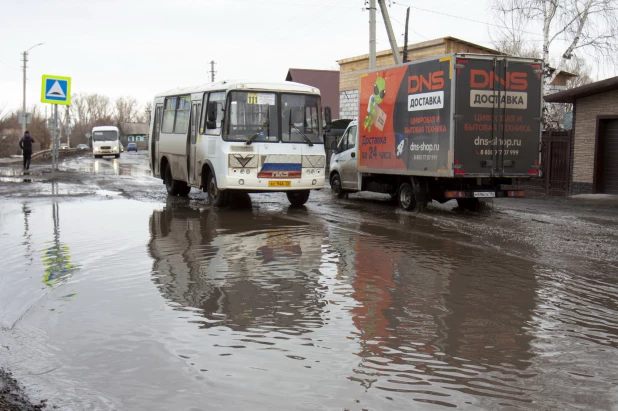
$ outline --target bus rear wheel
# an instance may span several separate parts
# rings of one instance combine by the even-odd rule
[[[175,180],[173,178],[170,165],[167,165],[165,172],[165,183],[166,189],[168,194],[172,196],[176,196],[180,194],[183,187],[181,181]]]
[[[218,207],[223,207],[227,205],[229,194],[228,190],[219,190],[217,185],[216,180],[214,173],[210,173],[208,177],[207,186],[208,197],[209,201],[213,206]]]
[[[310,190],[300,190],[298,191],[290,191],[286,192],[287,197],[292,206],[301,206],[305,204],[308,200],[310,194]]]
[[[191,188],[189,185],[185,184],[179,191],[179,195],[184,197],[189,195],[188,194],[190,193],[191,189]]]

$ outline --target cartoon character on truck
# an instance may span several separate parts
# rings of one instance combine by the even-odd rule
[[[383,127],[379,126],[384,124],[385,120],[385,114],[379,107],[384,98],[386,90],[386,83],[383,77],[379,77],[375,80],[373,95],[369,99],[367,110],[367,114],[364,121],[364,129],[371,132],[371,127],[375,121],[379,123],[378,127],[381,131]]]

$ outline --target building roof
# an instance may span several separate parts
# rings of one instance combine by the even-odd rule
[[[407,47],[408,51],[431,47],[443,44],[449,41],[457,42],[463,44],[486,51],[489,54],[494,54],[498,55],[502,54],[500,51],[483,46],[463,40],[453,37],[448,36],[440,38],[417,43],[409,44]],[[356,61],[368,60],[369,54],[362,55],[338,60],[337,61],[340,65]],[[376,57],[379,57],[392,54],[392,49],[382,50],[383,51],[376,52]],[[403,46],[399,47],[399,51],[403,53]]]
[[[149,130],[149,125],[146,123],[121,123],[121,129],[125,135],[147,135]]]
[[[331,70],[322,70],[304,69],[290,68],[286,77],[286,81],[293,81],[299,83],[306,84],[318,88],[320,91],[323,108],[328,106],[331,107],[332,118],[339,118],[339,71]]]
[[[573,103],[576,99],[602,93],[618,89],[618,76],[581,86],[556,93],[545,96],[544,98],[546,102],[559,103]]]

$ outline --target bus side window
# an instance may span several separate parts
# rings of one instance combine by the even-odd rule
[[[206,130],[207,110],[209,93],[205,93],[203,99],[202,108],[201,119],[199,129],[199,134],[205,134]]]
[[[169,97],[165,99],[164,108],[163,122],[161,131],[164,133],[172,133],[174,129],[174,123],[176,111],[177,97]]]

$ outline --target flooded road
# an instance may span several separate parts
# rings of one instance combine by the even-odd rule
[[[0,367],[9,369],[35,398],[45,398],[62,409],[200,410],[213,409],[375,410],[482,409],[615,409],[618,405],[618,278],[616,274],[616,225],[570,217],[579,232],[595,231],[600,238],[575,240],[595,251],[561,253],[563,237],[554,233],[540,233],[551,245],[527,240],[536,229],[519,221],[524,211],[496,209],[482,215],[461,214],[437,206],[421,216],[400,212],[374,199],[332,201],[326,193],[316,193],[306,207],[290,208],[283,196],[238,196],[232,209],[212,209],[197,192],[188,199],[134,200],[111,194],[65,195],[84,185],[50,183],[40,199],[2,196],[0,218],[3,264],[0,277]],[[158,182],[139,177],[131,190],[165,190]],[[551,222],[559,227],[562,216],[554,210]]]

